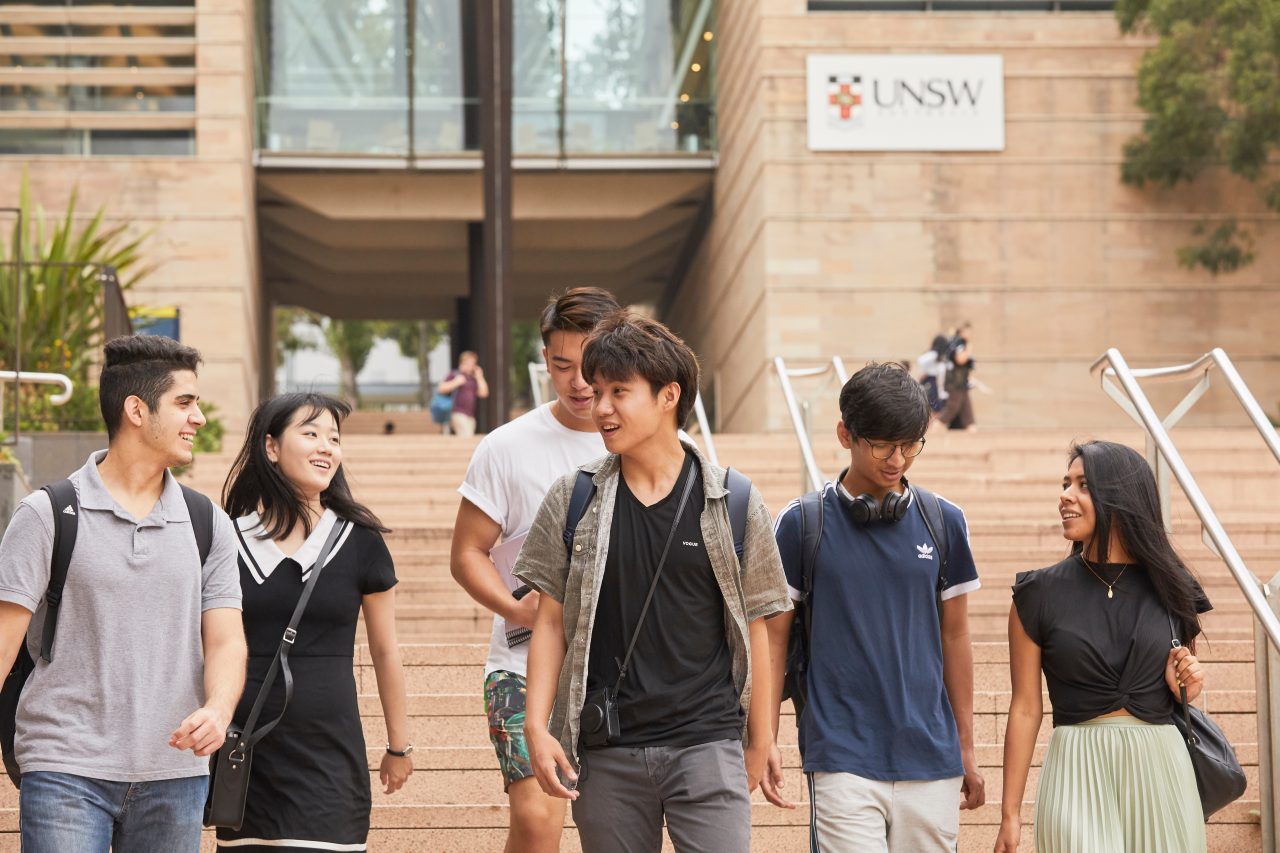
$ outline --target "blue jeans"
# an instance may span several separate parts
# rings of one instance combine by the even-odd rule
[[[33,772],[22,775],[19,817],[23,853],[106,853],[109,849],[116,853],[199,853],[203,813],[208,785],[208,776],[144,782],[113,782],[54,772]]]

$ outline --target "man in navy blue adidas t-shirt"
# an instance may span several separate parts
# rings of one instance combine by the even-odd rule
[[[799,725],[800,744],[811,801],[811,850],[826,853],[877,851],[921,853],[956,849],[960,808],[977,808],[985,801],[984,781],[978,772],[972,734],[973,668],[966,594],[980,587],[962,510],[945,500],[937,500],[946,533],[938,536],[947,546],[945,576],[940,581],[941,553],[926,521],[924,502],[934,498],[914,493],[904,476],[923,447],[931,410],[920,386],[897,364],[870,364],[851,377],[841,391],[837,438],[850,453],[850,467],[823,490],[821,536],[812,572],[812,590],[805,590],[800,500],[792,502],[776,519],[775,533],[793,600],[806,602],[811,634],[806,703]],[[782,612],[769,621],[775,696],[780,695],[793,612]],[[770,802],[792,808],[779,793],[781,770],[776,749],[762,786]]]

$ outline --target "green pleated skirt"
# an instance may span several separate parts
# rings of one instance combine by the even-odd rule
[[[1036,804],[1035,841],[1037,853],[1204,853],[1206,846],[1205,828],[1192,766],[1186,746],[1174,725],[1154,725],[1130,716],[1102,717],[1081,724],[1060,726],[1053,731],[1041,774]]]

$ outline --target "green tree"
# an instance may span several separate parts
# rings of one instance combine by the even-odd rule
[[[365,365],[378,338],[378,322],[362,320],[342,320],[326,319],[323,324],[325,340],[331,352],[340,361],[341,381],[341,394],[357,409],[361,403],[357,377]]]
[[[1138,71],[1139,105],[1148,113],[1142,133],[1125,144],[1122,181],[1141,188],[1149,183],[1166,188],[1197,179],[1208,169],[1219,165],[1256,186],[1267,208],[1280,214],[1280,180],[1266,167],[1280,144],[1280,0],[1117,0],[1116,13],[1124,33],[1147,31],[1158,35],[1159,43],[1143,57]],[[1253,235],[1233,220],[1215,223],[1201,222],[1193,232],[1199,241],[1179,250],[1179,261],[1189,268],[1201,267],[1215,274],[1233,271],[1253,261]]]
[[[448,333],[449,327],[448,321],[440,320],[399,320],[380,323],[379,336],[396,342],[402,355],[416,360],[419,374],[419,404],[425,408],[429,403],[433,390],[429,374],[429,355]]]

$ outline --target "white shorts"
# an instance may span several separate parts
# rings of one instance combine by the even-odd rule
[[[932,781],[877,781],[846,773],[817,772],[808,775],[811,810],[811,853],[932,853],[936,851],[957,851],[962,776]]]

